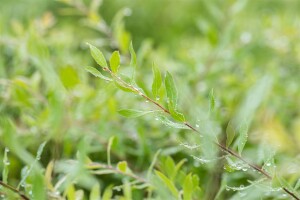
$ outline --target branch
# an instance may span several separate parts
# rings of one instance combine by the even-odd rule
[[[15,193],[16,193],[24,200],[30,200],[30,198],[25,195],[20,191],[9,185],[1,181],[0,180],[0,185],[1,185],[6,188],[14,192]]]
[[[214,140],[214,144],[220,148],[222,150],[228,154],[233,156],[242,161],[250,167],[256,171],[264,175],[268,180],[272,180],[272,177],[264,170],[260,167],[256,165],[251,163],[242,157],[237,153],[224,145]],[[107,67],[103,67],[104,70],[110,73],[111,76],[117,79],[125,85],[130,88],[148,101],[155,105],[163,111],[168,114],[172,117],[170,111],[157,102],[141,92],[139,89],[132,85],[127,83],[115,74]],[[281,186],[282,190],[292,197],[297,200],[300,200],[300,198],[295,194],[291,191],[285,187]],[[201,134],[201,132],[192,126],[189,122],[185,121],[183,124],[196,133]]]

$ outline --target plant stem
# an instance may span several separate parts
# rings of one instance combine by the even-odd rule
[[[217,141],[214,141],[215,146],[216,145],[222,150],[228,154],[229,154],[233,156],[242,161],[250,167],[260,173],[264,175],[267,179],[272,180],[272,177],[264,170],[260,167],[256,165],[251,163],[242,157],[237,153],[229,148],[222,144]],[[104,67],[103,69],[111,74],[111,76],[117,79],[125,85],[130,88],[148,101],[155,105],[163,111],[171,116],[171,114],[169,110],[157,102],[141,92],[139,89],[130,84],[129,84],[123,80],[111,71],[108,67]],[[291,191],[285,187],[281,187],[283,191],[284,191],[295,199],[300,200],[300,198]],[[192,126],[189,122],[186,121],[182,123],[196,133],[201,134],[201,132]]]
[[[6,188],[16,193],[24,200],[30,200],[27,196],[21,193],[22,192],[9,185],[1,181],[0,180],[0,185],[1,185]]]

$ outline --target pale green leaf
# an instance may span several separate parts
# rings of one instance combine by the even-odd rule
[[[232,142],[235,136],[236,132],[235,127],[232,122],[233,121],[230,121],[227,126],[226,131],[227,136],[226,143],[227,148]]]
[[[93,75],[97,77],[101,78],[107,81],[111,81],[113,80],[103,75],[102,74],[102,73],[95,68],[90,66],[86,66],[85,69],[87,71]]]
[[[115,138],[113,135],[112,137],[110,137],[108,142],[107,149],[107,163],[110,167],[111,165],[111,161],[110,154],[112,145]]]
[[[191,200],[192,198],[192,194],[194,186],[193,185],[192,175],[190,174],[189,174],[185,177],[183,185],[183,196],[184,198],[182,199],[187,200]]]
[[[107,67],[107,63],[105,58],[103,54],[99,49],[92,45],[88,43],[89,47],[90,47],[90,51],[92,56],[96,62],[96,63],[102,67]]]
[[[92,188],[90,194],[89,200],[100,200],[101,198],[100,190],[100,186],[99,184],[95,184]]]
[[[212,89],[209,95],[210,102],[209,107],[210,112],[214,110],[215,106],[215,101],[214,90]]]
[[[107,187],[106,187],[103,194],[102,199],[103,200],[111,200],[113,193],[112,188],[114,187],[111,185]]]
[[[178,112],[179,111],[174,110],[174,108],[170,103],[168,107],[171,115],[175,120],[176,120],[180,122],[185,122],[185,118],[183,114]]]
[[[155,174],[163,181],[166,186],[171,192],[174,196],[174,197],[178,197],[179,193],[173,182],[169,179],[163,174],[160,172],[156,170],[155,169]]]
[[[122,109],[118,111],[119,113],[120,114],[125,117],[132,118],[133,118],[139,117],[150,113],[156,112],[154,111],[145,111],[130,109]]]
[[[110,61],[110,67],[113,73],[117,73],[118,71],[118,69],[120,65],[120,56],[119,51],[114,51],[111,56]]]
[[[247,141],[248,135],[248,125],[247,123],[243,123],[239,129],[239,135],[238,146],[238,150],[239,154],[241,154]]]
[[[167,72],[165,78],[165,86],[167,94],[168,102],[169,107],[172,107],[173,110],[176,110],[177,105],[178,93],[175,85],[174,80],[172,76],[169,72]]]
[[[122,90],[126,92],[135,92],[133,93],[137,92],[131,87],[125,83],[121,81],[118,79],[114,79],[114,82],[117,87]]]
[[[159,69],[155,63],[154,62],[152,66],[153,76],[152,91],[153,95],[155,98],[159,98],[158,96],[158,92],[160,88],[162,83],[162,79],[160,70]]]
[[[164,124],[173,128],[182,129],[189,129],[188,127],[183,124],[178,123],[171,121],[167,118],[165,116],[161,116],[160,118],[163,124]]]

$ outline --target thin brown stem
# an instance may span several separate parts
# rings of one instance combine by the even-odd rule
[[[214,141],[215,146],[216,145],[222,150],[228,154],[233,156],[242,161],[250,167],[260,173],[264,175],[267,179],[272,180],[272,177],[264,170],[260,167],[256,165],[251,163],[242,157],[237,153],[224,145],[216,141]],[[130,88],[148,101],[152,103],[158,107],[163,111],[168,114],[171,115],[170,111],[154,100],[144,94],[137,88],[130,84],[129,84],[123,80],[111,71],[108,67],[104,67],[103,69],[111,74],[111,76],[118,80],[123,84]],[[201,132],[192,126],[189,122],[186,121],[182,123],[196,133],[201,134]],[[283,189],[287,194],[291,196],[297,200],[300,200],[300,198],[295,195],[295,194],[286,188],[284,187],[282,187],[282,191]]]
[[[6,188],[16,193],[24,200],[30,200],[30,198],[23,194],[22,193],[22,192],[7,184],[1,181],[0,180],[0,185],[1,185]]]

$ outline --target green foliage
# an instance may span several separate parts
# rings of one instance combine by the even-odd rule
[[[298,23],[299,1],[289,1],[221,1],[178,0],[174,3],[158,0],[147,1],[71,0],[18,1],[2,0],[0,8],[0,124],[0,199],[10,199],[86,199],[94,200],[101,199],[233,199],[283,199],[298,198],[300,190],[300,164],[297,156],[300,143],[299,78],[299,28]]]

